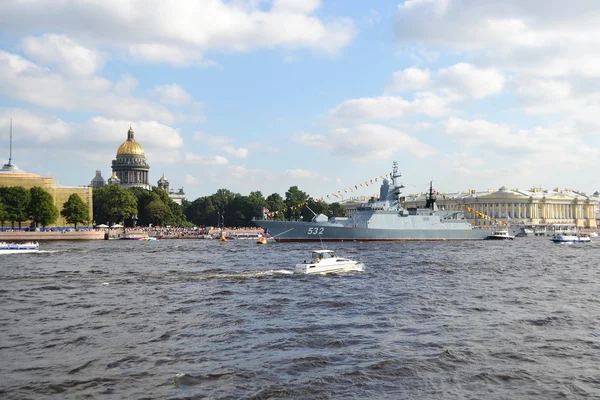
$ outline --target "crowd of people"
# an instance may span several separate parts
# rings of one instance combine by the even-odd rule
[[[263,233],[263,228],[253,227],[216,228],[214,227],[190,228],[166,227],[152,227],[146,227],[126,228],[125,233],[128,234],[133,234],[138,233],[145,234],[151,237],[155,237],[163,239],[217,239],[222,236],[228,236],[233,234],[246,233]]]

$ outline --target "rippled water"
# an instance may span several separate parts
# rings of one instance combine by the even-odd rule
[[[308,398],[444,399],[569,398],[600,397],[600,276],[598,268],[600,241],[586,245],[558,245],[545,238],[519,238],[511,242],[334,243],[327,246],[365,263],[365,272],[315,277],[293,274],[292,269],[315,244],[281,244],[257,245],[252,241],[163,240],[158,242],[104,241],[43,243],[40,254],[0,255],[0,397],[8,399],[41,398],[113,398],[153,399],[198,398]]]

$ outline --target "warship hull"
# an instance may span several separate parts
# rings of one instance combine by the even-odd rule
[[[278,242],[361,241],[429,241],[452,240],[483,240],[490,234],[490,230],[480,229],[473,229],[469,225],[462,227],[452,223],[445,224],[446,226],[427,228],[404,228],[400,229],[386,228],[371,228],[347,227],[340,224],[311,222],[289,221],[255,220],[254,223],[263,228]]]
[[[390,182],[387,178],[382,181],[378,200],[374,197],[365,204],[361,205],[351,217],[330,218],[323,214],[314,214],[312,221],[280,221],[264,219],[252,221],[261,227],[279,242],[358,241],[423,241],[446,240],[482,240],[492,233],[486,229],[474,229],[466,218],[462,210],[439,210],[435,204],[435,197],[431,181],[425,208],[417,208],[405,209],[402,203],[401,190],[404,186],[399,184],[396,179],[400,177],[397,168],[398,163],[394,162]]]

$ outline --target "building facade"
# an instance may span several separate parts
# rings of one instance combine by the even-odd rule
[[[88,220],[91,225],[93,218],[92,188],[88,186],[76,187],[59,186],[55,178],[43,177],[39,175],[25,172],[20,170],[10,161],[0,171],[0,186],[8,187],[21,186],[28,190],[34,187],[39,187],[47,191],[52,197],[54,205],[60,212],[63,208],[64,203],[67,201],[71,194],[77,194],[88,207],[89,211]],[[63,227],[70,226],[63,217],[59,214],[57,221],[53,226]],[[26,221],[21,224],[22,228],[29,226],[30,222]]]
[[[516,225],[570,225],[582,228],[597,229],[598,212],[600,200],[600,194],[589,195],[571,190],[562,190],[558,188],[551,190],[543,190],[539,188],[533,188],[529,190],[509,189],[503,187],[497,190],[479,191],[473,190],[457,193],[436,193],[436,203],[439,208],[464,211],[466,216],[474,226],[491,226],[499,224]],[[415,194],[405,197],[405,207],[424,207],[426,200],[426,193]]]

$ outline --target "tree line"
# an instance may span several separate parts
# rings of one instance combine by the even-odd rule
[[[77,194],[72,194],[59,212],[53,203],[51,195],[42,188],[35,187],[28,190],[22,187],[0,187],[0,222],[3,228],[6,222],[10,222],[13,228],[25,221],[30,221],[33,227],[45,227],[55,223],[60,213],[69,224],[77,225],[104,224],[110,225],[121,223],[129,227],[137,225],[144,226],[164,226],[183,227],[206,226],[251,226],[253,219],[263,218],[267,212],[271,214],[271,218],[280,220],[293,219],[312,220],[313,213],[331,216],[345,216],[345,209],[338,203],[329,204],[316,201],[296,186],[290,187],[283,198],[279,193],[274,193],[265,198],[260,191],[255,191],[246,196],[224,189],[220,189],[212,195],[198,198],[191,202],[186,200],[180,205],[173,201],[165,190],[155,187],[150,190],[136,187],[125,189],[118,185],[108,185],[103,187],[93,189],[93,221],[88,221],[89,213],[87,206]]]
[[[60,212],[54,204],[52,196],[47,191],[40,187],[34,187],[28,190],[20,186],[12,187],[0,187],[0,226],[4,227],[5,223],[10,222],[14,230],[16,223],[20,229],[24,221],[31,221],[31,227],[35,227],[53,225],[57,220],[59,215],[62,215],[68,223],[74,225],[76,229],[78,224],[89,224],[89,209],[87,204],[76,194],[71,194],[66,202],[62,206]]]

